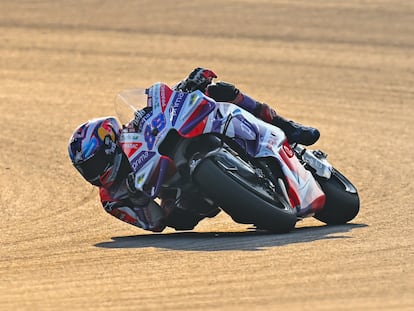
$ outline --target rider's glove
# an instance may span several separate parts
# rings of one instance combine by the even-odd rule
[[[208,85],[211,84],[213,79],[218,77],[213,71],[199,67],[193,70],[186,79],[182,81],[177,85],[176,89],[182,91],[187,92],[191,92],[196,90],[200,90],[204,93]]]
[[[135,187],[135,174],[136,173],[133,172],[129,173],[126,179],[126,184],[128,192],[128,196],[131,203],[135,206],[143,207],[148,205],[150,200],[151,199],[142,192]]]

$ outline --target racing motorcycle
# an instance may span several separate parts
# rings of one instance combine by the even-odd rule
[[[128,89],[117,94],[115,107],[120,120],[124,125],[120,138],[120,145],[128,158],[135,176],[135,187],[152,199],[156,199],[162,189],[175,189],[179,191],[193,191],[206,200],[219,207],[237,223],[251,224],[261,229],[279,233],[290,232],[299,220],[312,216],[328,225],[343,224],[353,219],[359,213],[359,195],[354,185],[327,161],[327,155],[319,150],[311,150],[297,144],[291,145],[281,129],[258,119],[248,112],[233,104],[215,101],[198,90],[188,93],[173,90],[163,83],[157,83],[146,89]],[[131,125],[135,113],[143,109],[147,112],[137,124]]]

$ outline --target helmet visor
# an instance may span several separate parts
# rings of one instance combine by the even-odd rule
[[[88,159],[84,161],[74,164],[75,168],[79,171],[86,180],[92,184],[97,186],[101,186],[100,178],[103,173],[113,164],[113,155],[107,155],[103,147],[101,150]]]

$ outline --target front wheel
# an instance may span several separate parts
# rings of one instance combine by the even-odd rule
[[[193,172],[193,181],[199,186],[202,191],[219,204],[224,211],[231,216],[233,220],[239,223],[249,224],[253,224],[260,229],[268,230],[277,233],[285,233],[291,231],[295,226],[297,219],[296,214],[284,197],[277,197],[277,194],[258,180],[251,167],[231,154],[222,150],[217,155],[201,160]]]
[[[315,218],[329,225],[344,224],[356,217],[359,211],[360,202],[357,190],[349,180],[342,174],[338,171],[334,169],[330,178],[326,179],[318,176],[315,176],[326,196],[326,202],[322,210],[314,215]]]

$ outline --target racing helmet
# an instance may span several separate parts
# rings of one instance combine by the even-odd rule
[[[122,176],[126,176],[131,169],[129,162],[118,143],[121,127],[117,120],[113,117],[105,117],[90,120],[82,124],[75,130],[70,139],[68,149],[70,158],[74,166],[84,178],[86,180],[93,185],[101,187],[101,186],[108,187],[118,178]]]

